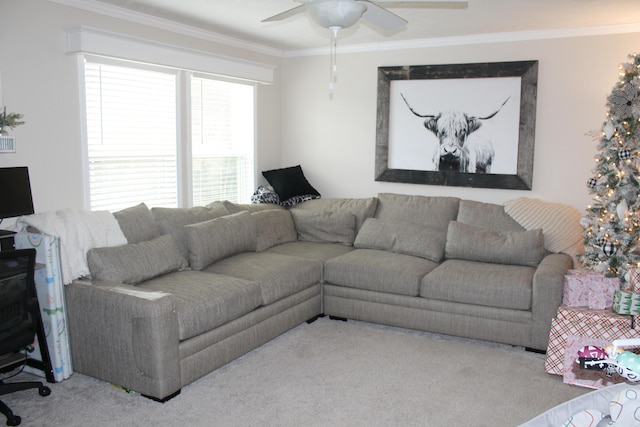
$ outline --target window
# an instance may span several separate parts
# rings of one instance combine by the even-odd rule
[[[254,180],[253,155],[254,150],[253,87],[247,85],[196,77],[191,77],[192,164],[193,178],[193,205],[203,205],[215,200],[225,200],[240,201],[243,197],[252,193]]]
[[[86,121],[90,210],[117,210],[143,202],[150,206],[174,207],[178,206],[205,205],[216,200],[228,200],[236,202],[248,202],[254,188],[254,86],[250,84],[218,80],[208,76],[194,76],[191,72],[87,57],[85,63]]]

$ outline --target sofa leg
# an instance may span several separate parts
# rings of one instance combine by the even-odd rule
[[[345,322],[349,319],[345,318],[336,316],[330,316],[328,317],[332,320],[336,320]]]
[[[314,322],[320,318],[326,317],[325,316],[325,314],[320,314],[318,315],[313,317],[306,321],[307,324],[310,324]]]
[[[140,394],[144,397],[159,403],[164,403],[175,397],[181,393],[181,389],[178,390],[172,394],[161,399],[155,397],[142,394]]]

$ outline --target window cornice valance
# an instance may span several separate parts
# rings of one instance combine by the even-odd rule
[[[84,26],[67,29],[67,53],[74,54],[89,54],[123,59],[165,66],[178,69],[193,71],[268,84],[274,84],[274,72],[275,66],[210,53],[129,36]]]

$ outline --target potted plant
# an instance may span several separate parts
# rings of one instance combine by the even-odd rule
[[[7,128],[12,129],[20,125],[22,125],[26,122],[20,120],[23,118],[23,115],[18,113],[6,113],[6,105],[0,115],[0,135],[7,135]]]

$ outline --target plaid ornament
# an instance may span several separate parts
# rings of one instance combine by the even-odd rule
[[[631,157],[631,151],[628,149],[622,149],[618,151],[618,155],[620,159],[625,160],[630,159]]]
[[[597,180],[594,178],[589,178],[587,182],[587,186],[590,188],[595,188],[597,185]]]
[[[604,253],[607,257],[611,257],[615,253],[617,249],[615,244],[610,242],[607,242],[602,245],[603,254]]]

